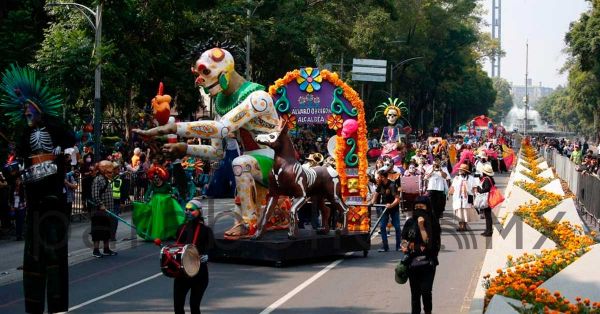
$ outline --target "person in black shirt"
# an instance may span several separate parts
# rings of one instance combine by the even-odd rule
[[[374,203],[385,204],[386,211],[382,212],[384,216],[381,219],[380,226],[383,246],[378,252],[385,252],[389,251],[389,248],[386,229],[388,222],[390,218],[395,231],[396,245],[396,251],[400,251],[400,224],[399,205],[400,201],[398,188],[393,181],[389,180],[388,176],[390,169],[384,166],[378,170],[377,186],[376,191],[373,195],[372,199],[370,203],[371,207]]]
[[[441,246],[441,228],[438,220],[435,216],[431,209],[430,200],[426,197],[418,197],[415,201],[413,215],[406,222],[402,230],[402,236],[403,240],[402,249],[407,258],[403,260],[409,268],[409,281],[411,292],[411,314],[421,313],[421,301],[422,299],[424,313],[432,313],[432,291],[436,268],[439,263],[438,256]],[[421,263],[414,262],[421,259]]]
[[[194,198],[186,206],[186,215],[188,222],[181,227],[177,233],[180,244],[194,244],[196,247],[201,257],[201,264],[199,272],[196,276],[189,278],[175,278],[173,291],[174,295],[174,311],[176,314],[185,313],[184,308],[187,294],[191,289],[190,298],[190,309],[192,314],[200,314],[200,304],[205,291],[208,285],[209,279],[208,268],[207,264],[208,260],[208,252],[212,247],[214,242],[214,238],[212,229],[204,224],[200,202],[198,199]],[[194,243],[194,237],[197,227],[199,227],[198,237]]]

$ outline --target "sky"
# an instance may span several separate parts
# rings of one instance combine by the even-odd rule
[[[502,48],[506,53],[501,63],[501,76],[516,85],[524,85],[525,77],[526,42],[529,41],[529,76],[535,85],[542,83],[542,86],[555,88],[559,85],[565,85],[567,81],[567,74],[560,74],[559,71],[566,61],[567,54],[563,51],[566,47],[564,38],[571,22],[578,20],[581,14],[589,9],[589,3],[584,0],[502,0],[501,6],[502,12]],[[492,0],[479,0],[486,12],[484,18],[489,26],[482,26],[484,32],[491,33]],[[484,70],[491,74],[491,66],[488,60],[484,65]]]

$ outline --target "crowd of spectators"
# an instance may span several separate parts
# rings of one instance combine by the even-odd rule
[[[532,143],[540,149],[548,149],[555,150],[560,154],[569,158],[576,166],[577,171],[585,175],[592,175],[600,177],[600,143],[598,146],[590,145],[587,141],[571,140],[564,138],[534,138]]]

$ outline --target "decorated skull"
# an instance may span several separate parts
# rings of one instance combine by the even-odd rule
[[[191,69],[195,76],[197,76],[195,83],[203,88],[205,92],[213,96],[227,89],[231,78],[231,74],[234,70],[234,60],[232,56],[228,51],[221,48],[213,48],[203,53]]]

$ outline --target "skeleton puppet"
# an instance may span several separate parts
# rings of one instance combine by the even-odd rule
[[[135,129],[135,132],[143,136],[152,136],[173,133],[185,138],[211,139],[211,145],[188,145],[184,143],[166,144],[162,150],[181,156],[187,154],[215,160],[223,158],[224,151],[223,142],[228,136],[235,135],[244,149],[244,155],[235,158],[232,163],[237,189],[238,205],[235,225],[224,234],[228,237],[248,236],[250,228],[256,222],[261,200],[257,198],[256,184],[266,186],[268,182],[268,175],[273,163],[273,150],[260,147],[254,140],[256,135],[274,132],[278,127],[279,119],[271,97],[261,85],[246,81],[234,70],[234,60],[229,52],[221,48],[213,48],[204,52],[191,68],[196,78],[195,83],[214,98],[216,115],[215,121],[205,120],[170,124],[145,131]]]

